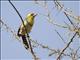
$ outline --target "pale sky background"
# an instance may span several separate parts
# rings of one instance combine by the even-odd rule
[[[57,34],[56,35],[55,29],[62,35],[65,41],[67,41],[67,37],[68,39],[66,32],[67,34],[68,30],[57,27],[48,22],[45,16],[41,15],[42,14],[46,14],[47,14],[47,13],[44,8],[44,7],[41,6],[36,4],[32,1],[15,1],[11,2],[13,3],[20,13],[23,18],[24,19],[27,13],[32,12],[32,11],[36,13],[39,15],[38,16],[37,15],[35,19],[35,23],[34,25],[31,34],[30,32],[30,36],[31,36],[33,40],[37,40],[38,42],[43,44],[46,45],[47,45],[51,48],[56,49],[60,49],[64,47],[65,45]],[[22,59],[28,60],[32,60],[32,55],[27,51],[26,50],[21,43],[14,38],[12,34],[8,32],[3,28],[1,30],[1,59],[4,60],[4,59],[9,60],[9,59],[12,60],[16,59],[17,60],[21,60],[19,59],[24,60]],[[13,8],[8,1],[1,1],[1,17],[3,20],[11,29],[16,31],[17,34],[17,31],[21,23],[21,21],[19,17]],[[52,18],[56,20],[56,22],[60,23],[60,24],[64,25],[64,21],[66,21],[68,24],[69,22],[63,13],[58,11],[56,8],[53,7],[55,7],[53,2],[49,1],[47,1],[49,6],[49,9],[52,15]],[[35,51],[38,57],[42,59],[40,60],[54,60],[52,59],[56,60],[54,56],[48,57],[48,55],[50,51],[47,50],[42,48],[39,46],[40,47],[36,47],[34,51]],[[79,12],[80,14],[79,9],[80,11],[79,5],[80,7],[80,2],[78,1],[62,1],[62,2],[66,8],[70,8],[75,14],[76,15],[80,15]],[[72,48],[76,49],[79,45],[79,41],[78,40],[80,39],[75,38],[75,41],[71,44]],[[62,59],[65,60],[66,60],[66,58]],[[42,13],[40,14],[39,14],[37,13]]]

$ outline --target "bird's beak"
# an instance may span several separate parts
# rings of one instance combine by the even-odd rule
[[[38,15],[39,14],[34,14],[34,17]]]

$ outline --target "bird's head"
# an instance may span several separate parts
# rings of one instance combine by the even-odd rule
[[[38,15],[35,13],[28,13],[27,16],[27,18],[33,19],[36,18],[34,17]]]

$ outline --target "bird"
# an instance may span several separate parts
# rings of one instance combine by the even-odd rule
[[[26,35],[30,33],[34,24],[35,17],[38,15],[35,13],[28,13],[23,22],[24,22],[24,24],[22,23],[19,28],[17,32],[17,36],[22,38],[23,43],[26,47],[24,48],[28,49],[29,48],[29,44],[27,39],[25,38],[27,38]]]

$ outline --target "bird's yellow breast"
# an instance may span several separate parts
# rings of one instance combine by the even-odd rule
[[[26,33],[30,33],[31,31],[33,24],[35,22],[31,21],[31,20],[27,21],[26,20],[24,21],[24,25],[22,23],[20,27],[20,31],[19,34],[25,35]],[[25,30],[26,27],[26,30]],[[24,26],[24,25],[26,25]]]

